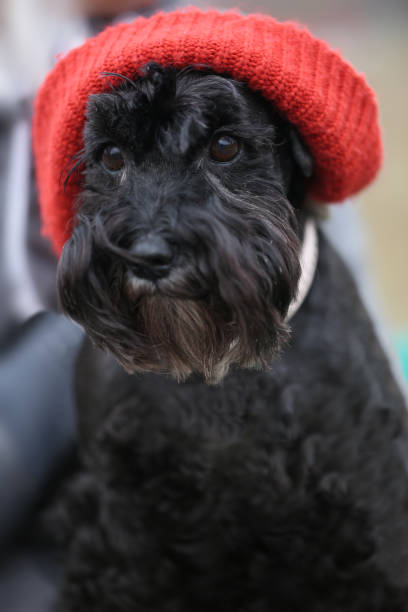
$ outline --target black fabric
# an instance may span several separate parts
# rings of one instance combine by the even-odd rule
[[[42,313],[29,321],[22,327],[12,343],[0,355],[0,489],[3,493],[0,506],[0,550],[5,545],[30,511],[47,483],[73,444],[74,430],[73,367],[77,351],[82,339],[81,329],[60,315],[49,313]]]

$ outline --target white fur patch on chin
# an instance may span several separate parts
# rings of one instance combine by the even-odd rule
[[[144,295],[152,295],[157,291],[155,283],[149,280],[140,278],[138,277],[129,270],[125,274],[123,289],[126,296],[129,300],[134,301],[138,299]]]

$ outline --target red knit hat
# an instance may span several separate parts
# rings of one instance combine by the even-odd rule
[[[191,64],[204,64],[244,82],[270,100],[298,129],[314,157],[315,171],[310,183],[310,195],[322,202],[340,201],[360,190],[373,179],[381,164],[382,149],[375,95],[360,75],[324,42],[315,38],[301,26],[288,22],[280,23],[268,16],[260,15],[243,16],[235,12],[202,11],[192,8],[167,14],[159,13],[147,19],[141,17],[130,23],[111,27],[72,51],[58,62],[41,87],[35,102],[33,138],[38,186],[44,233],[51,238],[55,250],[59,254],[72,229],[73,208],[80,185],[71,184],[64,190],[63,175],[73,157],[83,146],[82,135],[88,95],[107,90],[107,80],[101,77],[101,72],[114,72],[133,77],[141,67],[150,61],[178,68]]]

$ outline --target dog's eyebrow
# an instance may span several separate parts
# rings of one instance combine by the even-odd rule
[[[64,193],[69,181],[76,170],[79,170],[80,166],[86,161],[87,155],[84,148],[83,148],[70,158],[67,163],[64,167],[61,173],[60,178],[60,182],[63,182]],[[70,166],[71,162],[74,165]]]
[[[84,129],[85,147],[88,151],[92,149],[94,150],[109,141],[113,141],[123,146],[128,142],[129,127],[128,122],[130,118],[134,122],[134,115],[132,107],[134,100],[129,91],[114,88],[112,92],[105,92],[92,94],[88,97],[86,119]],[[135,90],[133,95],[137,95],[137,90]]]

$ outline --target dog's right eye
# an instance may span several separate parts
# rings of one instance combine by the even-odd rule
[[[228,134],[216,134],[213,139],[210,146],[210,152],[211,158],[215,161],[223,163],[231,161],[238,155],[240,147],[238,141],[232,136]]]
[[[105,168],[111,172],[118,172],[123,168],[125,161],[121,151],[117,146],[113,145],[109,145],[104,148],[102,155],[101,160]]]

